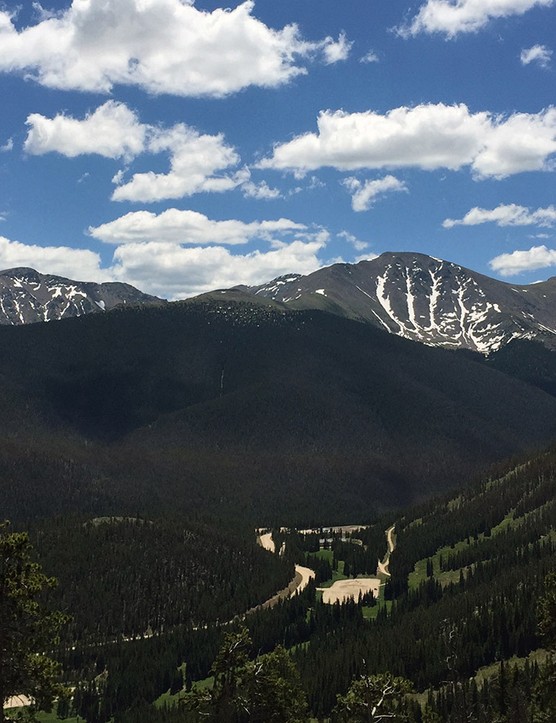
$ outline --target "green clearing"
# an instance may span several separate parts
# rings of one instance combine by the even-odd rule
[[[40,712],[35,715],[35,719],[40,723],[56,723],[62,719],[58,718],[56,711],[54,709],[51,713],[44,712]],[[5,716],[7,720],[17,720],[17,715],[25,710],[24,708],[14,708],[5,711]],[[85,723],[85,719],[79,716],[77,717],[72,717],[64,718],[65,723]]]
[[[387,612],[389,612],[392,606],[392,601],[379,598],[379,600],[376,605],[372,606],[364,606],[360,609],[362,609],[363,618],[367,620],[375,620],[382,609],[386,608]]]
[[[534,510],[519,518],[514,518],[514,512],[510,511],[501,521],[500,523],[492,528],[488,537],[483,533],[479,534],[476,541],[474,538],[467,538],[459,541],[453,545],[449,545],[438,549],[435,554],[431,557],[433,568],[433,574],[443,586],[459,580],[461,569],[466,573],[466,568],[450,571],[442,572],[440,569],[440,558],[448,559],[454,553],[468,548],[473,544],[500,534],[507,530],[518,526],[522,524],[528,515],[534,514],[538,510]],[[427,579],[426,569],[427,565],[427,557],[416,563],[413,571],[408,577],[409,589],[415,589],[423,582]]]
[[[332,565],[333,559],[333,551],[327,547],[326,549],[322,549],[317,552],[310,553],[311,556],[319,559],[326,560]]]
[[[503,662],[508,670],[514,667],[523,668],[527,662],[541,664],[545,663],[549,657],[548,651],[544,649],[537,649],[525,657],[519,657],[515,656]],[[500,667],[500,663],[494,663],[490,665],[480,668],[475,674],[475,681],[480,688],[486,679],[490,679],[499,673]]]
[[[325,582],[319,584],[319,587],[324,588],[328,588],[332,586],[335,582],[339,580],[344,580],[348,578],[343,574],[344,568],[344,561],[340,560],[338,563],[338,569],[333,571],[331,579]],[[329,552],[332,554],[330,550],[321,550],[320,553],[313,553],[317,555],[324,552]]]
[[[515,656],[505,661],[506,670],[510,670],[514,667],[523,668],[528,661],[531,664],[544,664],[550,656],[547,650],[541,649],[537,649],[525,657],[519,657]],[[497,675],[500,669],[500,663],[498,662],[490,665],[479,668],[475,673],[473,677],[479,689],[481,688],[486,680],[490,681]],[[428,697],[428,691],[413,694],[411,697],[423,706],[427,703]]]
[[[172,694],[168,690],[155,700],[154,705],[159,708],[165,706],[170,706],[177,705],[184,695],[184,691],[179,691],[178,693]],[[202,690],[213,687],[214,677],[210,676],[202,680],[193,682],[192,687],[198,690]]]

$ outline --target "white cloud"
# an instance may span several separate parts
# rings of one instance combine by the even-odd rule
[[[141,124],[136,114],[124,104],[114,101],[108,101],[81,120],[60,113],[51,119],[37,113],[29,115],[26,122],[29,129],[24,146],[26,152],[35,155],[57,152],[68,157],[74,157],[84,154],[97,154],[109,158],[132,158],[144,150],[147,130],[147,126]]]
[[[469,165],[475,176],[501,178],[518,172],[551,169],[551,155],[556,152],[556,109],[551,107],[536,114],[515,113],[508,117],[483,112],[471,113],[466,105],[423,104],[413,107],[399,107],[382,114],[370,111],[349,114],[343,111],[322,111],[317,120],[318,132],[301,135],[288,142],[276,145],[272,157],[261,160],[258,167],[292,171],[298,175],[326,166],[343,171],[351,170],[414,167],[429,170],[444,168],[455,171]]]
[[[526,65],[535,62],[541,67],[545,68],[549,67],[552,56],[552,50],[543,45],[536,45],[522,50],[520,56],[521,64]]]
[[[233,189],[246,180],[246,174],[242,171],[232,175],[215,175],[220,171],[227,169],[238,164],[240,159],[234,148],[226,144],[222,134],[214,135],[200,134],[194,129],[183,124],[178,124],[169,130],[153,131],[148,143],[148,151],[152,153],[168,152],[170,156],[170,171],[166,173],[147,172],[134,174],[130,181],[117,186],[112,195],[113,200],[139,201],[148,202],[180,198],[201,192],[221,192]],[[121,175],[116,181],[122,181]]]
[[[102,269],[100,255],[90,250],[60,246],[45,247],[22,243],[0,236],[0,268],[31,267],[45,273],[52,273],[76,279],[98,281],[120,281],[132,284],[141,290],[172,299],[182,298],[215,289],[243,284],[258,284],[288,272],[309,273],[324,265],[319,256],[329,240],[329,231],[320,227],[309,227],[287,219],[265,220],[246,223],[236,220],[214,221],[197,212],[170,209],[158,215],[147,212],[130,213],[114,221],[88,230],[92,236],[115,246],[111,263]],[[258,247],[240,254],[229,250],[224,245],[245,244],[249,242]]]
[[[363,183],[358,179],[354,177],[349,177],[343,180],[343,184],[352,194],[352,207],[354,211],[359,212],[369,210],[378,198],[393,192],[407,192],[407,185],[390,174],[381,179],[369,180]]]
[[[353,43],[348,40],[345,33],[341,33],[337,41],[335,41],[331,38],[328,38],[324,41],[322,50],[324,62],[327,64],[334,64],[347,59]]]
[[[297,240],[266,252],[258,250],[241,255],[232,254],[228,249],[218,246],[187,248],[171,243],[126,244],[116,249],[114,256],[115,264],[114,273],[117,278],[132,284],[147,292],[173,299],[183,298],[219,288],[226,288],[240,284],[256,285],[283,274],[292,272],[307,274],[319,268],[322,264],[317,255],[324,245],[320,238],[309,242]]]
[[[112,221],[96,227],[90,227],[88,232],[92,236],[106,243],[119,244],[146,242],[150,243],[201,244],[222,244],[231,245],[244,244],[254,239],[262,239],[273,242],[287,234],[305,232],[307,227],[287,219],[257,221],[249,223],[237,220],[214,221],[195,211],[170,208],[159,214],[146,211],[131,212]]]
[[[490,261],[489,265],[492,270],[499,273],[503,276],[512,276],[527,271],[531,271],[549,267],[556,266],[556,250],[550,249],[543,245],[530,248],[529,250],[517,250],[511,253],[501,254]]]
[[[111,280],[110,270],[100,268],[100,256],[90,250],[59,246],[46,247],[35,245],[26,244],[0,236],[0,268],[5,269],[17,267],[31,267],[43,273],[50,273],[77,279],[96,281],[107,281]]]
[[[0,146],[0,152],[8,152],[12,150],[13,150],[13,139],[9,138],[4,144]]]
[[[537,114],[515,113],[507,118],[491,118],[491,128],[483,146],[473,161],[472,168],[479,177],[492,177],[501,178],[524,171],[553,170],[553,155],[556,151],[556,108],[552,107]]]
[[[442,225],[446,228],[451,228],[455,226],[472,226],[490,222],[495,223],[499,226],[519,226],[536,225],[542,227],[550,227],[556,224],[556,207],[552,205],[547,207],[534,210],[515,204],[499,205],[494,209],[489,210],[477,207],[472,208],[462,219],[445,219]]]
[[[168,129],[141,123],[136,114],[123,103],[108,101],[81,120],[61,114],[50,119],[38,114],[31,114],[27,120],[29,130],[24,147],[27,152],[34,155],[57,152],[69,157],[85,154],[97,154],[110,158],[122,158],[128,162],[141,153],[168,153],[171,169],[166,173],[143,172],[135,174],[125,183],[125,171],[118,171],[112,179],[116,186],[112,196],[113,200],[150,202],[183,197],[202,192],[224,192],[249,181],[249,171],[244,168],[231,174],[221,173],[239,164],[239,156],[233,147],[227,145],[222,134],[214,135],[202,134],[181,122]],[[259,188],[260,194],[271,193],[271,188]]]
[[[422,6],[418,13],[409,24],[398,29],[399,33],[403,36],[414,36],[420,33],[442,33],[451,39],[460,33],[475,32],[481,29],[491,20],[522,14],[535,7],[547,7],[552,5],[555,0],[427,0]]]
[[[251,181],[244,182],[241,187],[242,192],[245,197],[260,200],[270,200],[283,197],[278,189],[269,187],[266,181],[263,181],[257,184]]]
[[[380,62],[379,56],[374,51],[370,50],[370,51],[360,58],[360,62],[363,63],[376,63]]]
[[[278,30],[272,29],[253,16],[254,2],[249,0],[232,9],[218,8],[211,12],[197,9],[191,0],[74,0],[69,8],[53,15],[42,16],[36,24],[17,30],[9,10],[0,11],[0,71],[22,73],[51,88],[109,93],[115,84],[137,86],[153,94],[167,93],[182,96],[224,96],[250,86],[276,87],[307,71],[297,63],[323,52],[326,63],[340,60],[346,40],[309,42],[303,39],[296,25],[290,25]]]

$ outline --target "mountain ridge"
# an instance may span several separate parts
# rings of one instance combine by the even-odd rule
[[[381,328],[391,333],[429,345],[450,348],[463,348],[488,354],[501,348],[514,339],[535,339],[556,350],[556,276],[538,284],[518,285],[497,280],[453,263],[415,252],[386,252],[380,256],[354,264],[340,263],[325,267],[305,276],[291,274],[279,277],[264,285],[236,287],[241,291],[282,303],[292,308],[303,309],[315,308],[362,321]]]
[[[118,282],[107,282],[101,283],[77,281],[53,274],[43,274],[30,267],[16,267],[0,271],[0,325],[21,325],[63,319],[111,310],[119,305],[150,304],[165,303],[161,299],[145,294],[129,284]]]

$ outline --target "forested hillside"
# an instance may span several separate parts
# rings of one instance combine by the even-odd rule
[[[294,575],[293,564],[278,556],[269,555],[256,544],[253,532],[231,526],[179,521],[175,519],[156,520],[125,518],[101,518],[85,521],[69,518],[43,523],[32,530],[31,538],[40,553],[40,560],[45,568],[55,572],[59,584],[52,594],[52,605],[73,615],[71,624],[65,627],[64,639],[68,644],[112,641],[122,638],[150,636],[174,629],[180,625],[200,627],[216,621],[225,622],[270,598],[276,591],[286,587]]]
[[[546,652],[554,622],[543,623],[538,601],[550,594],[550,574],[556,572],[556,452],[552,450],[518,465],[505,468],[454,495],[407,510],[399,518],[384,517],[371,526],[348,534],[273,531],[278,548],[285,542],[285,556],[273,556],[260,550],[260,563],[239,536],[221,535],[199,525],[150,523],[144,520],[100,520],[80,526],[61,522],[36,529],[32,534],[44,564],[61,579],[55,603],[75,615],[69,630],[78,647],[62,644],[59,651],[68,683],[78,683],[73,706],[87,721],[182,721],[198,721],[195,705],[214,721],[214,706],[235,705],[211,671],[226,669],[246,682],[252,660],[269,667],[268,687],[283,675],[299,698],[298,712],[309,706],[302,716],[277,720],[360,720],[346,715],[344,708],[356,693],[354,689],[343,699],[354,680],[383,681],[386,674],[402,678],[415,693],[399,699],[408,721],[530,723],[552,719],[539,717],[535,711],[552,710],[549,692],[554,672]],[[236,625],[194,625],[182,623],[200,618],[192,606],[204,598],[204,620],[222,620],[219,586],[234,577],[239,586],[236,602],[247,603],[244,559],[250,559],[251,583],[277,585],[294,560],[317,569],[317,585],[342,577],[375,574],[377,560],[386,550],[385,528],[394,523],[395,547],[378,601],[368,598],[326,605],[313,584],[301,594],[270,609],[253,612],[243,619],[247,631],[241,659],[218,654],[228,635],[239,634]],[[157,621],[140,641],[109,640],[128,604],[137,599],[136,584],[151,592],[133,612],[135,622],[127,632],[143,630],[146,621]],[[187,583],[203,570],[203,581],[189,601],[176,604]],[[280,656],[264,659],[281,644],[290,652],[287,666]],[[204,583],[214,591],[214,600],[201,596]],[[234,714],[233,721],[266,720]],[[66,550],[69,535],[75,538],[74,550]],[[162,565],[152,565],[149,548]],[[82,570],[92,571],[92,581],[85,580]],[[212,560],[208,550],[221,550]],[[550,602],[543,615],[552,615]]]
[[[474,355],[429,348],[323,312],[286,312],[271,305],[208,301],[115,312],[52,324],[0,329],[0,430],[4,478],[0,490],[0,508],[12,520],[78,512],[91,516],[164,514],[168,510],[206,512],[252,520],[252,524],[352,521],[354,515],[362,520],[456,486],[494,462],[549,442],[556,433],[556,400],[551,394],[494,369]]]

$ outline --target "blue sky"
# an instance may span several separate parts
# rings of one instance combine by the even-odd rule
[[[347,0],[263,0],[229,4],[206,0],[54,0],[48,3],[2,4],[0,12],[0,269],[23,265],[84,280],[121,280],[172,300],[239,283],[257,284],[286,272],[306,273],[336,261],[355,261],[389,251],[413,250],[444,258],[513,283],[527,283],[556,275],[556,54],[556,0]]]

